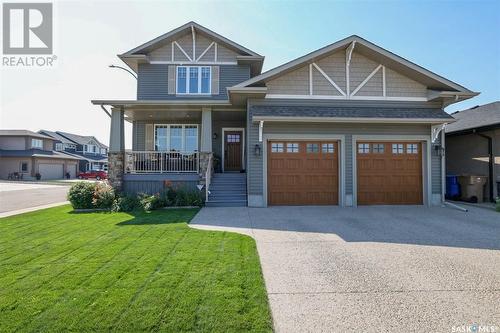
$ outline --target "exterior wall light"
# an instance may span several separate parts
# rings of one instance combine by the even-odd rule
[[[218,136],[217,137],[217,133],[214,132],[213,135],[213,140],[216,140]]]
[[[255,157],[256,156],[260,156],[261,154],[261,148],[259,144],[256,144],[254,150]]]

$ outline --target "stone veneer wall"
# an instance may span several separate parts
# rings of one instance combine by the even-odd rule
[[[108,179],[111,185],[116,191],[121,192],[123,189],[124,164],[124,152],[109,152],[108,157]]]
[[[214,156],[212,152],[199,152],[199,166],[200,184],[205,184],[205,176],[210,158]],[[213,160],[212,162],[212,175],[213,173]]]

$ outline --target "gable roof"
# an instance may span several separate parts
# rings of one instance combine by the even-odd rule
[[[191,29],[195,29],[200,31],[214,39],[229,46],[233,49],[247,56],[251,56],[262,57],[257,53],[248,49],[237,43],[223,36],[218,34],[207,28],[193,21],[191,21],[175,29],[149,41],[126,52],[118,56],[123,57],[140,54],[143,54],[157,47],[162,45],[165,41],[171,38],[182,35],[187,31],[191,31]]]
[[[441,91],[451,91],[468,95],[474,96],[478,94],[456,83],[430,71],[412,62],[368,41],[356,35],[353,35],[324,47],[291,61],[234,86],[235,87],[246,87],[262,85],[265,82],[284,73],[294,70],[310,62],[314,61],[336,51],[345,49],[351,45],[354,45],[354,49],[363,54],[370,54],[371,57],[390,68],[403,73],[408,74],[431,89],[435,89]]]
[[[56,132],[45,130],[39,130],[38,133],[52,137],[54,139],[63,143],[70,144],[74,144],[74,142],[65,137],[61,135],[60,135]]]
[[[74,143],[82,145],[87,144],[92,140],[96,142],[101,148],[108,148],[108,147],[100,142],[93,136],[85,136],[69,133],[58,131],[56,131],[57,134],[66,138],[70,140]]]
[[[495,127],[500,128],[500,101],[496,101],[491,103],[456,112],[451,115],[458,120],[451,124],[447,125],[446,129],[446,133],[454,133],[482,128],[493,128]]]
[[[47,139],[54,140],[52,137],[48,136],[28,130],[0,130],[0,136],[26,136],[44,139]]]

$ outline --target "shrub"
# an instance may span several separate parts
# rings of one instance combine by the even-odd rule
[[[95,183],[83,182],[78,182],[71,186],[68,195],[68,199],[72,205],[76,209],[88,209],[93,208],[93,200],[95,187]]]
[[[117,212],[129,212],[140,207],[137,197],[128,195],[126,196],[120,196],[115,198],[112,205],[112,211]]]
[[[94,193],[92,203],[94,208],[112,208],[113,203],[115,199],[115,193],[113,187],[103,181],[102,183],[96,183],[94,189]]]
[[[204,200],[204,199],[201,192],[199,191],[188,190],[182,189],[180,189],[176,191],[175,199],[173,201],[173,205],[176,206],[199,206],[199,207],[203,206]]]
[[[500,212],[500,197],[497,197],[496,200],[496,211],[499,212]]]
[[[165,207],[167,203],[167,200],[165,196],[160,196],[160,194],[153,195],[143,194],[139,194],[138,199],[139,199],[140,207],[145,211],[151,211],[160,208]]]

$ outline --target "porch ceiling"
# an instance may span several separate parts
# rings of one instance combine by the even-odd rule
[[[197,123],[201,123],[202,117],[201,107],[196,110],[184,109],[186,110],[179,109],[175,110],[155,109],[145,109],[125,108],[125,120],[129,121],[144,120],[159,120],[178,121],[182,120],[184,121],[189,120]],[[212,116],[213,120],[242,121],[246,120],[246,114],[245,110],[212,110]]]

